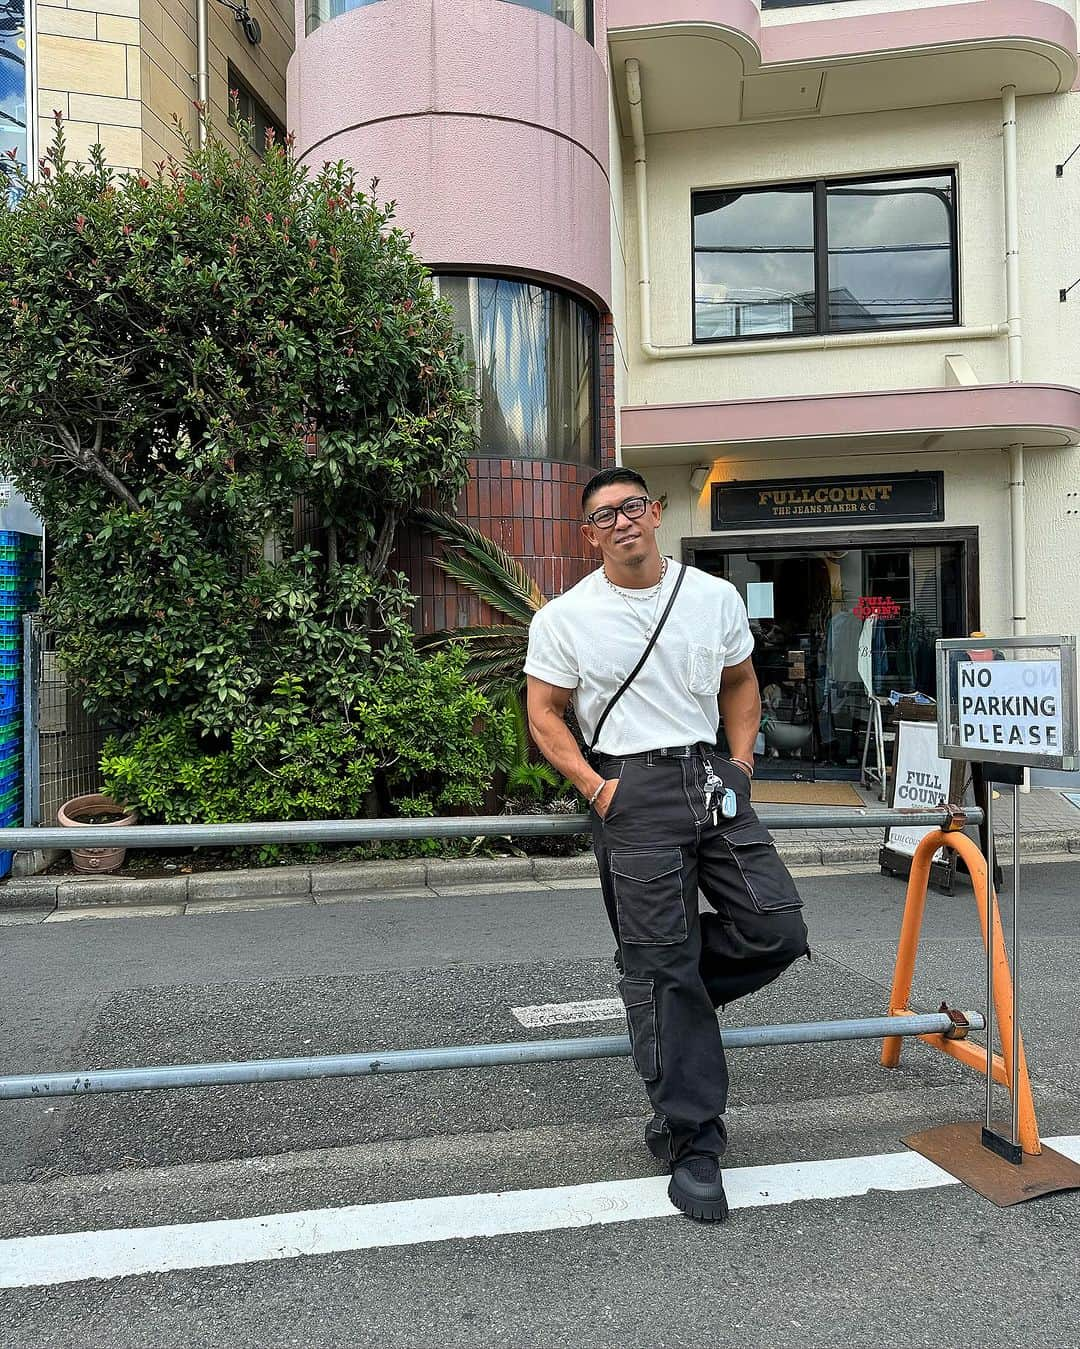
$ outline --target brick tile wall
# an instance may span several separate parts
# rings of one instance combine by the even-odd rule
[[[456,515],[496,541],[522,563],[548,599],[566,591],[596,564],[580,533],[580,492],[595,470],[593,466],[550,461],[491,458],[476,458],[469,462],[469,479],[455,507]],[[393,564],[406,573],[419,598],[413,622],[419,632],[470,625],[500,623],[501,617],[450,579],[432,561],[440,546],[423,531],[403,530]],[[599,448],[602,467],[615,463],[614,329],[611,316],[601,318],[599,337]]]

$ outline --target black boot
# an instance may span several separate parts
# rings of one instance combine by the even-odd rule
[[[721,1222],[728,1218],[729,1208],[725,1193],[718,1159],[713,1156],[691,1155],[682,1159],[675,1165],[668,1191],[669,1198],[674,1205],[689,1216],[702,1221]]]

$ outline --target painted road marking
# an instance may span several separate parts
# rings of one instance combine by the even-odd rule
[[[0,1241],[0,1287],[27,1287],[252,1263],[386,1247],[611,1224],[678,1216],[666,1197],[667,1176],[543,1189],[433,1198],[189,1224],[28,1237]],[[917,1191],[961,1183],[914,1151],[726,1170],[725,1184],[732,1209],[778,1206],[800,1201],[855,1197],[873,1191]],[[1080,1135],[1045,1141],[1080,1162]]]
[[[522,1026],[529,1028],[544,1027],[577,1023],[621,1019],[626,1015],[620,998],[607,998],[595,1000],[511,1008],[512,1014]]]

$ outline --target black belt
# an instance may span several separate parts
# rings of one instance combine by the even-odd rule
[[[596,751],[596,757],[606,759],[626,761],[650,761],[656,758],[687,758],[713,750],[715,746],[702,742],[693,744],[659,748],[628,754],[616,754],[603,751]]]

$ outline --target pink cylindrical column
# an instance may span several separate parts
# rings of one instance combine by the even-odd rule
[[[505,0],[380,0],[328,21],[304,37],[303,0],[297,7],[297,47],[289,69],[289,123],[296,135],[298,155],[312,163],[345,158],[367,179],[378,176],[380,197],[397,201],[397,223],[415,233],[417,251],[430,267],[518,275],[562,285],[607,310],[610,299],[610,196],[608,176],[608,97],[602,3],[598,3],[596,46],[553,17]]]

